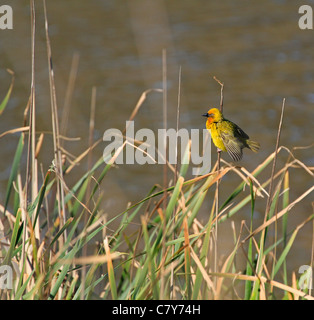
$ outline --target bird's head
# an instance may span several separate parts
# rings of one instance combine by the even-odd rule
[[[223,119],[223,116],[221,112],[216,108],[211,108],[207,113],[203,114],[203,116],[208,118],[207,121],[207,122],[211,123],[213,122],[217,122]]]

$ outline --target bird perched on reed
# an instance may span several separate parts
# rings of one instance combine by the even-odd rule
[[[217,148],[223,151],[227,151],[231,158],[235,161],[239,161],[242,157],[243,154],[242,149],[244,148],[248,148],[255,152],[259,151],[260,145],[259,143],[249,139],[249,136],[239,127],[234,123],[224,118],[222,113],[216,108],[212,108],[206,113],[202,116],[207,117],[206,128],[210,131],[213,142]]]

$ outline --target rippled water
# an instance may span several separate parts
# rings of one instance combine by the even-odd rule
[[[47,1],[58,104],[61,118],[72,59],[75,53],[79,55],[79,64],[66,135],[70,137],[81,137],[80,142],[66,142],[65,147],[76,156],[88,147],[88,130],[92,87],[97,86],[95,139],[101,138],[104,131],[109,128],[123,129],[142,92],[149,88],[162,88],[162,50],[167,49],[168,103],[168,127],[175,128],[178,88],[178,76],[180,65],[182,69],[180,113],[180,127],[203,129],[205,124],[201,115],[211,107],[219,105],[220,87],[213,79],[214,75],[225,83],[224,98],[224,113],[263,146],[257,155],[247,151],[241,164],[252,170],[274,150],[282,100],[286,97],[286,106],[281,143],[291,149],[295,146],[305,146],[313,143],[314,95],[314,30],[299,30],[298,24],[300,1],[193,1],[183,0],[161,1],[152,0],[146,1],[87,1],[69,0],[65,1]],[[9,68],[15,72],[15,86],[8,106],[1,118],[1,132],[20,126],[23,121],[23,112],[29,98],[31,78],[30,33],[30,13],[28,2],[10,1],[14,14],[14,30],[0,30],[0,97],[4,97],[10,82],[10,76],[4,69]],[[134,202],[144,197],[154,183],[162,183],[161,166],[120,165],[118,170],[112,170],[103,184],[105,194],[104,211],[110,214],[117,214],[126,207],[128,201]],[[51,132],[50,100],[42,2],[36,2],[36,91],[37,131]],[[136,128],[149,128],[156,130],[163,126],[162,97],[161,93],[150,93],[137,116],[135,124]],[[3,203],[5,189],[18,136],[5,136],[0,141],[3,159],[0,164],[1,199]],[[314,183],[304,171],[298,170],[291,177],[291,199],[295,199]],[[45,136],[45,144],[40,159],[47,170],[53,156],[51,137],[48,132]],[[309,196],[291,218],[292,225],[303,219],[312,211],[310,203],[313,197]],[[313,148],[308,150],[299,150],[294,153],[305,165],[314,166]],[[226,195],[238,184],[237,176],[231,176],[225,184]],[[299,237],[306,254],[309,258],[310,240],[305,234]],[[94,160],[101,156],[105,145],[100,143],[94,153]],[[205,203],[201,219],[206,222],[208,209]],[[83,163],[76,171],[79,175],[87,168]],[[257,211],[257,219],[263,215],[262,205]],[[249,216],[234,217],[237,223]],[[314,1],[306,1],[313,6]]]

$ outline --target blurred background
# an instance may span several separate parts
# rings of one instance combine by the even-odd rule
[[[162,88],[162,50],[167,49],[168,127],[176,128],[179,68],[182,67],[180,114],[180,128],[204,129],[205,120],[201,115],[211,107],[219,107],[220,87],[213,79],[213,75],[224,82],[224,115],[236,123],[255,140],[261,142],[261,149],[258,155],[246,150],[244,158],[239,164],[251,171],[274,151],[282,101],[286,97],[286,106],[280,144],[290,149],[313,144],[314,100],[314,30],[300,30],[298,24],[300,16],[298,10],[304,1],[272,0],[259,1],[251,0],[232,1],[146,0],[119,1],[111,0],[81,0],[51,1],[47,0],[47,9],[59,115],[61,120],[73,58],[77,63],[77,73],[70,101],[71,108],[65,134],[69,137],[81,137],[79,141],[67,141],[64,146],[72,154],[77,156],[87,149],[92,87],[96,87],[97,92],[96,103],[95,140],[102,138],[104,131],[110,128],[124,129],[125,124],[143,91],[152,88]],[[31,80],[31,41],[29,1],[11,0],[9,4],[13,10],[13,30],[0,30],[0,101],[5,95],[12,79],[6,68],[13,70],[15,74],[15,84],[9,103],[1,118],[1,132],[23,125],[23,113],[29,99]],[[122,212],[129,202],[135,203],[143,198],[155,183],[163,185],[161,165],[122,165],[110,171],[102,186],[104,193],[103,211],[110,217]],[[45,132],[44,144],[39,159],[46,171],[49,167],[53,158],[50,101],[43,5],[41,1],[36,1],[36,27],[35,64],[37,132]],[[135,129],[149,128],[155,131],[163,127],[162,93],[152,92],[147,97],[135,119]],[[0,200],[3,204],[7,181],[19,134],[1,137],[0,188]],[[291,254],[293,259],[292,268],[309,263],[313,227],[309,224],[298,237],[299,248]],[[313,185],[313,179],[303,170],[292,171],[290,196],[291,202]],[[293,209],[289,218],[290,230],[311,213],[313,196],[309,195],[307,199]],[[223,181],[223,191],[220,196],[222,202],[241,181],[235,174],[230,174],[227,181]],[[314,166],[313,148],[294,150],[295,156],[308,166]],[[220,229],[222,250],[228,251],[228,243],[233,241],[229,222]],[[70,186],[86,172],[87,164],[83,161],[66,180]],[[256,222],[264,218],[265,198],[256,203]],[[208,206],[206,202],[199,220],[207,223],[212,194],[208,194]],[[102,141],[93,152],[94,162],[101,157],[106,144]],[[241,214],[232,218],[237,224],[250,217],[250,207]],[[287,160],[287,153],[283,151],[278,160],[278,167]],[[212,147],[212,165],[216,159],[216,153]],[[314,6],[314,1],[307,0],[307,4]],[[223,155],[224,160],[230,161],[228,155]],[[245,195],[250,194],[247,187]]]

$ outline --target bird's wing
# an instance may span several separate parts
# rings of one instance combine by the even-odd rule
[[[235,124],[234,123],[235,127],[235,134],[242,138],[247,139],[249,139],[249,136],[239,127]]]
[[[221,131],[221,136],[225,147],[227,151],[230,156],[234,161],[238,161],[241,160],[242,156],[243,155],[241,146],[237,143],[237,139],[232,135],[226,132]]]

